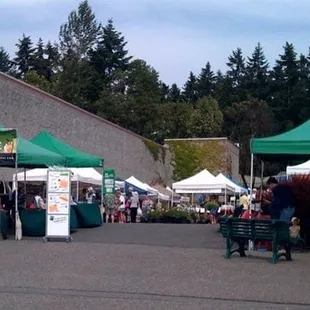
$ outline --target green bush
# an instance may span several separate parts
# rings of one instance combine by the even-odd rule
[[[206,208],[210,211],[213,209],[217,208],[220,206],[215,202],[209,202],[205,204],[205,208]]]
[[[170,210],[166,211],[161,211],[163,212],[158,211],[149,213],[147,220],[147,222],[156,223],[189,223],[191,222],[191,218],[189,213],[184,211],[173,210]]]

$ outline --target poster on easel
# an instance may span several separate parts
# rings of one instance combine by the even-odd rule
[[[46,234],[44,238],[45,241],[48,241],[53,238],[64,238],[67,242],[73,240],[70,236],[70,210],[71,172],[68,170],[48,170],[47,195],[46,225]]]

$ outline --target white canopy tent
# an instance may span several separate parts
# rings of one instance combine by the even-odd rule
[[[193,194],[198,193],[202,193],[219,194],[228,192],[234,192],[235,188],[217,179],[207,170],[205,169],[193,176],[181,181],[172,184],[172,188],[178,193],[191,193]]]
[[[74,181],[92,184],[97,185],[102,185],[102,175],[93,168],[61,168],[63,169],[67,169],[71,171],[72,173],[71,180]],[[33,169],[25,172],[21,172],[17,174],[17,181],[35,182],[42,181],[46,182],[47,180],[47,173],[48,169]],[[12,179],[15,180],[15,174]]]
[[[161,193],[156,189],[152,187],[147,184],[140,181],[133,176],[131,176],[131,177],[125,180],[127,182],[147,192],[152,196],[157,196],[159,200],[160,199],[165,201],[169,201],[170,198],[167,196]]]
[[[302,174],[310,174],[310,160],[308,160],[308,161],[298,165],[292,166],[287,166],[286,171],[287,175]]]
[[[219,182],[227,184],[229,186],[234,188],[235,193],[239,193],[246,192],[248,191],[244,188],[236,184],[221,173],[220,173],[215,177],[218,181],[219,179]]]

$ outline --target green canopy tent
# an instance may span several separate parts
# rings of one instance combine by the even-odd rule
[[[310,155],[310,119],[308,121],[295,128],[291,130],[278,135],[264,138],[255,138],[251,140],[251,152],[253,155],[257,155],[261,158],[267,160],[271,160],[278,159],[279,155],[283,156],[286,160],[303,159],[309,159]]]
[[[1,148],[0,167],[15,168],[15,175],[17,176],[17,168],[43,168],[51,166],[63,166],[67,160],[62,156],[40,147],[34,144],[19,136],[16,129],[0,128],[0,140]],[[17,226],[18,212],[18,194],[17,177],[15,179],[15,212],[16,224]],[[11,149],[5,149],[10,145]]]
[[[63,166],[66,161],[65,157],[36,145],[27,140],[20,136],[17,136],[17,146],[16,150],[17,154],[17,168],[43,168],[51,166]],[[4,164],[0,162],[0,166],[4,167],[8,167],[15,168],[16,164],[13,162],[9,163],[9,162],[4,163]],[[1,128],[0,129],[1,133],[11,129]]]
[[[279,155],[287,161],[308,160],[310,156],[310,120],[291,130],[278,135],[273,136],[264,138],[253,138],[250,143],[251,153],[251,198],[252,196],[253,172],[254,159],[254,155],[259,156],[262,160],[275,160],[279,161]],[[263,173],[263,163],[262,165],[262,175]]]
[[[66,158],[66,162],[65,166],[68,167],[81,168],[85,167],[90,167],[94,168],[99,167],[103,167],[103,159],[76,149],[65,143],[46,131],[42,131],[36,136],[29,141],[47,150],[51,151],[60,155]]]

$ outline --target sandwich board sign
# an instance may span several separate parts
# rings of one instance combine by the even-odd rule
[[[71,170],[48,170],[47,187],[46,230],[44,241],[48,241],[51,239],[65,239],[67,242],[72,241],[72,237],[70,235],[70,208],[71,186]]]

